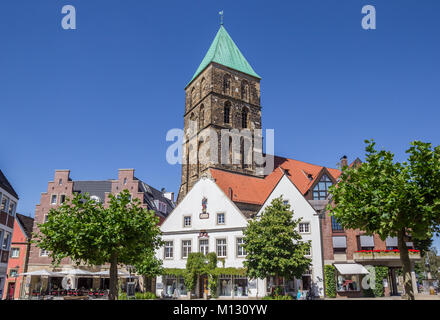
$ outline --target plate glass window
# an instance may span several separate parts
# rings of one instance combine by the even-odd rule
[[[6,212],[7,208],[8,200],[9,200],[7,196],[3,195],[1,200],[1,204],[0,209],[1,211]]]
[[[9,207],[9,211],[7,212],[11,215],[14,215],[16,204],[14,201],[10,200]]]
[[[7,232],[5,232],[4,235],[2,247],[3,250],[7,250],[9,249],[11,233]]]
[[[328,194],[328,190],[329,188],[332,184],[332,182],[326,174],[324,174],[316,185],[313,190],[313,199],[316,200],[324,200],[327,198]]]

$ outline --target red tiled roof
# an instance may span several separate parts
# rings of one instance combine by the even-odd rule
[[[314,183],[319,174],[324,168],[323,166],[315,165],[292,159],[275,156],[274,163],[275,170],[267,176],[261,178],[217,169],[210,169],[211,173],[217,184],[228,197],[231,187],[233,195],[232,201],[238,202],[262,205],[272,191],[283,175],[283,169],[289,178],[296,186],[302,194],[306,193]],[[336,180],[341,173],[339,169],[326,168],[332,177]]]

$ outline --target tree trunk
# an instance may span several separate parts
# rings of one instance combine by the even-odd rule
[[[409,300],[415,300],[414,289],[412,285],[411,268],[411,263],[407,246],[406,245],[406,241],[405,239],[406,233],[404,229],[398,233],[398,245],[400,253],[400,258],[403,268],[403,280],[404,282],[405,294],[402,298]]]
[[[110,284],[109,300],[117,300],[118,296],[118,279],[117,256],[116,254],[112,254],[110,260]]]

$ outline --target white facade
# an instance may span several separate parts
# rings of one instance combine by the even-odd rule
[[[163,223],[161,229],[165,246],[157,252],[157,257],[163,260],[163,268],[186,269],[186,257],[189,252],[216,252],[219,260],[224,260],[224,267],[242,268],[245,257],[240,249],[239,242],[243,235],[243,229],[247,226],[248,220],[235,205],[217,185],[214,181],[208,178],[201,178]],[[302,218],[303,227],[301,234],[304,241],[311,240],[312,245],[311,254],[312,263],[311,274],[303,275],[311,280],[311,287],[317,295],[323,296],[323,282],[321,238],[319,218],[316,212],[295,186],[287,177],[283,176],[270,195],[258,213],[259,215],[273,199],[282,195],[284,199],[288,201],[294,211],[294,218]],[[240,296],[257,297],[262,297],[266,295],[267,285],[266,280],[232,279],[230,291],[228,287],[228,280],[225,276],[221,281],[219,296],[234,297]],[[164,276],[157,279],[156,294],[168,296],[176,294],[176,288],[181,290],[180,295],[188,295],[182,286],[183,279],[173,279]],[[291,291],[297,291],[303,279],[299,279],[290,284]],[[195,294],[200,296],[201,287],[199,282],[196,287]],[[240,280],[247,283],[236,291],[236,283],[241,284]],[[205,200],[206,210],[201,206]],[[223,263],[219,261],[218,266],[222,267]],[[242,291],[246,289],[246,294]]]
[[[163,268],[173,268],[186,269],[186,255],[188,244],[191,244],[191,252],[201,252],[200,244],[208,242],[207,252],[216,252],[219,260],[224,259],[224,267],[242,268],[245,257],[240,254],[237,242],[243,237],[242,230],[247,226],[247,219],[236,206],[210,178],[201,178],[193,187],[187,195],[162,224],[161,229],[163,235],[162,240],[168,243],[168,247],[172,242],[172,257],[169,250],[165,254],[165,248],[161,248],[157,254],[158,258],[163,259]],[[253,280],[246,293],[251,297],[264,296],[264,283],[260,280]],[[158,277],[156,286],[158,296],[163,293],[170,294],[165,277]],[[203,215],[202,202],[206,198],[206,214]],[[186,220],[188,225],[188,216],[192,220],[190,225],[184,226]],[[244,292],[240,292],[235,296],[244,296]],[[223,262],[219,261],[218,266],[223,267]],[[200,291],[197,285],[196,294]]]
[[[282,196],[284,201],[288,201],[293,212],[294,219],[302,218],[301,223],[302,223],[301,230],[298,229],[302,237],[302,241],[311,241],[311,252],[312,265],[310,274],[304,275],[305,277],[309,275],[311,276],[311,287],[314,291],[315,295],[324,296],[323,264],[322,255],[321,234],[319,216],[310,204],[286,175],[284,175],[278,183],[256,216],[259,216],[272,201],[274,199]],[[299,279],[295,285],[295,291],[297,290],[300,284]]]
[[[13,232],[13,224],[11,228],[8,225],[8,220],[15,218],[16,210],[18,199],[2,188],[0,186],[0,211],[4,217],[6,215],[6,223],[4,224],[0,223],[0,300],[3,293],[7,288],[5,288],[5,284],[7,276],[7,272],[8,258],[10,254],[10,250]]]

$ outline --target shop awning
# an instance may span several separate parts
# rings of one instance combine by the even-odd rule
[[[374,247],[374,240],[373,236],[360,235],[360,241],[361,247]]]
[[[345,264],[334,264],[335,268],[337,269],[339,273],[343,275],[354,274],[369,274],[368,270],[363,266],[359,264],[349,263]]]
[[[333,244],[333,248],[345,248],[347,247],[346,242],[346,237],[344,236],[335,236],[332,238]]]
[[[386,246],[389,247],[398,247],[398,241],[397,237],[387,237],[386,240]],[[413,242],[406,242],[407,247],[413,247]]]
[[[397,237],[387,237],[386,240],[386,246],[389,247],[397,247],[398,245],[398,241]]]

